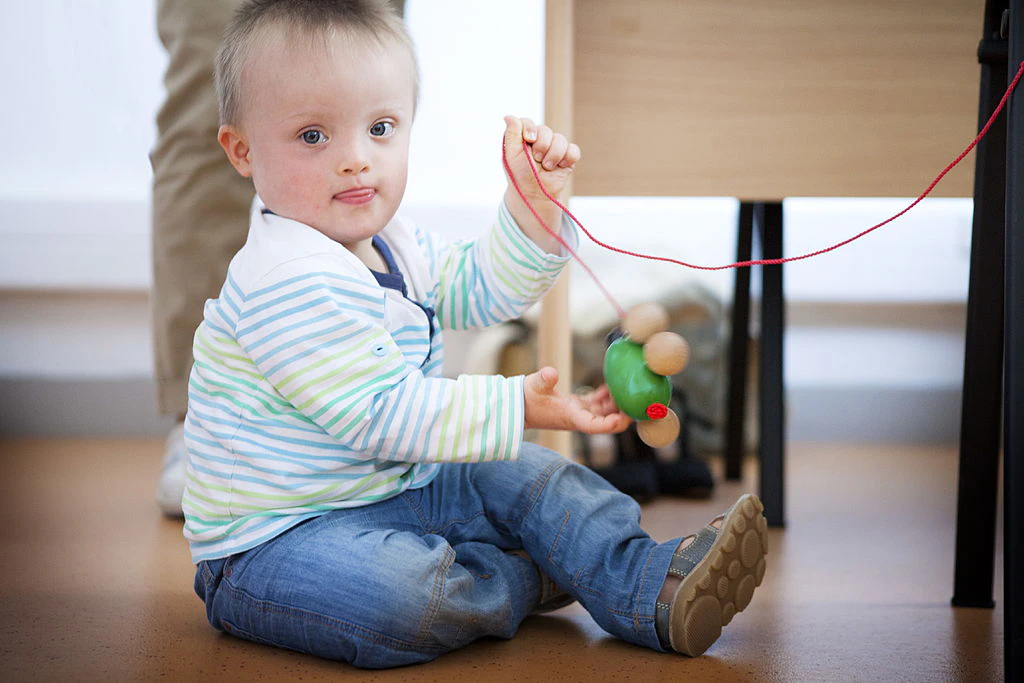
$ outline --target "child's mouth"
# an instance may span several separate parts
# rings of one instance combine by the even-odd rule
[[[362,205],[368,203],[373,200],[376,195],[376,189],[365,187],[351,189],[334,195],[334,199],[349,205]]]

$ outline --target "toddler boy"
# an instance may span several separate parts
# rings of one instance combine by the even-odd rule
[[[225,35],[215,68],[222,123],[217,138],[237,172],[252,178],[257,193],[247,242],[233,260],[219,298],[208,302],[196,335],[185,434],[189,455],[184,506],[186,534],[197,569],[196,587],[214,627],[247,639],[377,668],[425,661],[484,636],[511,637],[527,614],[579,600],[605,630],[634,643],[696,656],[706,650],[763,579],[766,536],[760,502],[748,495],[694,537],[657,544],[639,527],[639,507],[593,473],[522,439],[524,428],[571,429],[592,433],[620,432],[629,424],[604,387],[584,397],[560,395],[551,367],[525,377],[475,376],[442,378],[442,331],[494,324],[520,315],[549,288],[568,259],[514,191],[507,191],[493,227],[478,241],[448,244],[395,215],[406,185],[409,139],[419,88],[414,53],[404,26],[383,0],[252,0],[240,9]],[[543,219],[573,245],[576,232],[539,190],[521,144],[527,141],[549,193],[562,190],[581,152],[563,136],[523,118],[507,117],[504,143],[511,171]]]

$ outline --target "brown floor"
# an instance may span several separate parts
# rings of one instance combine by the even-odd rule
[[[484,640],[431,663],[395,671],[372,672],[237,640],[212,631],[191,588],[192,568],[179,524],[160,517],[152,497],[162,446],[156,441],[33,440],[0,442],[0,674],[3,680],[368,680],[499,680],[890,681],[994,681],[1002,679],[1002,610],[950,609],[956,466],[954,449],[897,446],[791,445],[788,457],[788,528],[772,531],[767,577],[747,610],[736,618],[706,655],[696,659],[660,654],[623,643],[604,633],[579,606],[527,620],[514,640]],[[753,462],[742,484],[721,484],[711,501],[660,500],[644,508],[644,525],[656,538],[666,539],[697,528],[754,484]],[[997,571],[996,596],[1001,599],[1002,577]]]

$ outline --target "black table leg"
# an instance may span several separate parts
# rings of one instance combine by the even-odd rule
[[[784,526],[784,477],[785,421],[783,355],[785,320],[782,264],[762,266],[761,326],[759,376],[760,413],[760,448],[761,497],[765,507],[765,515],[770,526],[779,527]],[[783,207],[781,202],[765,202],[759,209],[758,214],[763,259],[781,258],[783,249]]]
[[[976,158],[971,260],[967,312],[960,438],[960,456],[957,505],[956,551],[953,606],[993,607],[993,582],[1002,396],[1003,350],[1003,290],[1006,184],[1006,119],[1000,116],[977,147]],[[978,56],[982,65],[979,104],[979,127],[985,123],[1002,96],[1007,78],[1007,43],[998,34],[1005,2],[987,2],[983,39],[979,45]]]
[[[734,292],[732,308],[727,383],[726,429],[724,450],[725,460],[725,476],[727,480],[737,480],[741,478],[742,460],[744,452],[744,434],[748,373],[750,298],[750,268],[736,268],[734,272]],[[736,257],[738,262],[751,260],[754,216],[754,204],[750,202],[740,202]]]
[[[1024,88],[1018,87],[1009,103],[1007,145],[1007,175],[1005,289],[1004,463],[1004,644],[1006,681],[1024,680],[1024,630],[1021,625],[1024,606],[1024,589],[1021,579],[1024,574]],[[1024,59],[1024,0],[1011,0],[1009,22],[1009,71],[1014,74]]]

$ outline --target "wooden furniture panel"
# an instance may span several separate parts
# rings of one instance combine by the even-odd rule
[[[774,200],[794,196],[915,196],[976,134],[978,85],[977,47],[983,13],[983,0],[738,0],[726,3],[715,0],[576,0],[574,9],[573,132],[586,157],[576,173],[573,192],[578,195],[734,196],[750,200]],[[939,185],[934,196],[972,196],[972,164],[962,164]]]

